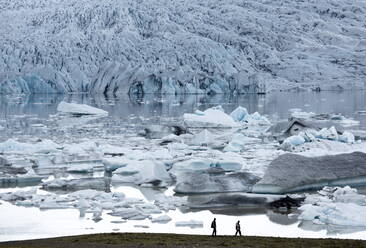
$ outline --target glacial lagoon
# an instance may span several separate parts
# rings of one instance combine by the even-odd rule
[[[249,113],[258,112],[274,123],[288,118],[294,108],[306,112],[339,114],[358,122],[358,125],[346,125],[345,129],[361,133],[366,130],[366,91],[344,91],[340,92],[277,92],[264,95],[253,94],[236,96],[222,95],[207,96],[197,95],[160,96],[154,95],[135,96],[73,95],[36,95],[0,96],[0,143],[11,139],[26,143],[33,143],[39,140],[49,139],[58,144],[75,144],[81,142],[94,142],[100,144],[108,143],[117,147],[144,148],[146,153],[156,152],[155,156],[162,156],[159,141],[139,137],[142,129],[151,124],[165,125],[183,123],[182,114],[206,109],[220,105],[228,113],[240,106],[245,107]],[[341,238],[366,239],[366,227],[358,227],[331,225],[318,225],[311,222],[298,220],[298,210],[287,212],[279,211],[263,206],[248,205],[242,206],[199,206],[195,203],[204,201],[208,196],[225,195],[225,193],[176,195],[172,184],[162,188],[144,187],[131,184],[110,183],[104,190],[108,192],[122,192],[126,197],[137,198],[146,203],[152,203],[160,195],[184,198],[191,204],[178,206],[173,210],[162,211],[172,219],[169,223],[154,223],[148,218],[141,220],[125,220],[109,214],[110,210],[103,210],[99,219],[93,218],[93,212],[83,213],[74,207],[58,209],[42,209],[32,206],[18,206],[5,201],[0,201],[0,241],[29,239],[104,232],[140,232],[202,234],[210,234],[211,230],[209,226],[212,219],[216,216],[218,224],[218,234],[229,235],[234,234],[234,225],[237,220],[241,220],[244,235],[291,237],[306,237],[321,238],[326,237]],[[108,111],[109,116],[59,116],[57,106],[62,101],[89,105]],[[111,175],[99,168],[87,173],[73,173],[63,170],[39,167],[34,171],[45,178],[53,175],[72,178],[105,177],[110,179]],[[30,167],[34,165],[32,161],[40,158],[20,151],[3,154],[13,165]],[[47,190],[40,189],[40,182],[35,183],[16,183],[2,186],[0,193],[38,189],[39,194],[47,194]],[[246,169],[261,173],[261,162],[265,163],[265,159],[254,159]],[[182,227],[175,225],[178,221],[202,221],[203,226]],[[52,194],[67,195],[70,191],[56,190]],[[205,156],[205,151],[199,151],[199,156]],[[362,187],[358,193],[366,192]]]

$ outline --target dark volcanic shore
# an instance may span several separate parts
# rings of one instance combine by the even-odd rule
[[[216,237],[195,235],[161,234],[135,233],[111,233],[107,234],[98,234],[77,236],[63,237],[47,239],[9,242],[0,243],[0,248],[77,248],[100,248],[121,247],[126,248],[149,247],[154,248],[167,247],[184,248],[197,247],[201,248],[222,247],[277,247],[281,248],[288,247],[304,247],[308,248],[313,247],[327,247],[331,248],[338,247],[345,247],[349,248],[356,247],[366,247],[366,241],[358,240],[324,239],[283,238],[244,236],[240,237],[226,236],[220,236]]]

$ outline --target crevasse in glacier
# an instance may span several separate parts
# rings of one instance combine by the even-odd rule
[[[0,0],[0,93],[94,92],[99,93],[190,93],[194,94],[237,93],[261,93],[275,89],[299,89],[309,87],[313,89],[348,89],[363,88],[366,76],[363,70],[366,66],[366,30],[365,25],[366,4],[363,0],[325,1],[308,0],[302,1],[229,0],[223,1],[149,0],[145,1],[91,0]]]

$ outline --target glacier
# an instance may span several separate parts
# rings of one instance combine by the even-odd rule
[[[309,88],[315,90],[365,89],[366,45],[366,29],[365,25],[366,3],[361,0],[327,1],[306,0],[302,1],[267,0],[187,1],[149,0],[145,1],[91,0],[0,0],[0,93],[54,93],[87,92],[113,94],[130,93],[144,94],[149,93],[176,94],[263,93],[278,89],[298,89]]]

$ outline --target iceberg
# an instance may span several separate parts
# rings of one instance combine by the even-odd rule
[[[248,114],[248,112],[246,108],[240,106],[235,109],[235,110],[230,113],[230,115],[233,119],[234,121],[239,122],[243,121],[244,119]]]
[[[357,193],[357,190],[347,186],[343,188],[338,187],[334,188],[326,187],[317,194],[307,196],[305,200],[305,204],[298,209],[302,212],[301,213],[298,218],[302,220],[306,220],[311,221],[315,224],[332,225],[352,226],[361,227],[366,227],[366,197]]]
[[[189,227],[193,229],[194,228],[203,228],[203,222],[201,221],[194,220],[191,220],[187,221],[179,221],[175,223],[175,226],[178,227]]]
[[[307,157],[290,153],[281,155],[276,159],[272,161],[266,170],[264,176],[253,188],[253,192],[260,193],[279,193],[294,192],[309,189],[317,189],[326,186],[365,185],[366,171],[366,154],[361,152],[352,152],[354,153],[322,156],[318,157]]]
[[[161,186],[165,187],[167,182],[168,183],[172,182],[172,178],[167,171],[165,165],[159,162],[146,160],[141,161],[132,161],[125,166],[118,169],[113,172],[112,183],[133,183],[139,185],[144,184],[146,187],[148,183],[152,186],[157,187]]]
[[[0,153],[5,153],[24,154],[43,153],[47,154],[48,153],[58,152],[61,147],[53,141],[46,139],[32,144],[19,142],[12,139],[8,139],[7,141],[0,143]]]
[[[125,158],[126,157],[121,157],[117,156],[119,157],[112,157],[104,158],[102,161],[103,165],[104,163],[105,171],[109,172],[114,171],[122,167],[129,165],[127,164],[131,162],[130,160]]]
[[[151,219],[151,222],[154,223],[160,223],[165,224],[171,221],[172,220],[169,216],[165,215],[162,215]]]
[[[218,107],[213,107],[215,108],[210,108],[202,112],[190,114],[187,113],[183,115],[184,123],[189,127],[198,127],[203,128],[201,127],[209,128],[226,127],[224,128],[236,127],[240,126],[239,124],[235,122],[233,118],[229,115],[226,114],[222,109]]]
[[[190,159],[188,160],[174,163],[172,169],[173,172],[186,171],[205,171],[213,169],[217,169],[223,171],[237,171],[241,169],[242,168],[242,164],[238,162],[234,161],[226,160],[222,160],[202,159]]]
[[[71,190],[92,189],[103,190],[109,187],[108,186],[108,185],[105,179],[106,178],[82,178],[78,179],[62,178],[55,178],[55,179],[44,181],[42,185],[42,188],[49,190]]]
[[[75,115],[108,115],[108,112],[101,109],[100,109],[84,104],[69,103],[65,102],[61,101],[63,102],[60,102],[57,108],[57,111],[64,113]]]
[[[252,187],[255,183],[259,181],[259,178],[247,172],[238,172],[226,174],[222,173],[220,174],[212,173],[188,172],[178,174],[177,179],[177,183],[174,191],[178,193],[212,193],[235,192],[251,192]]]

